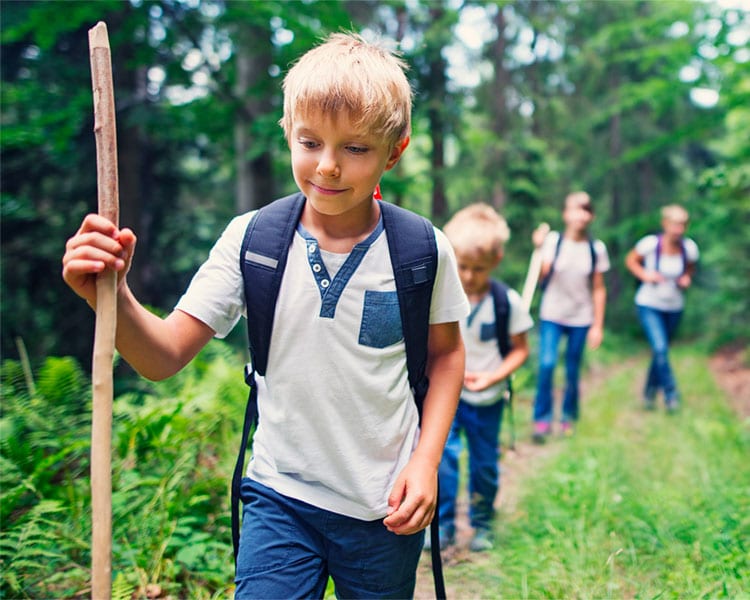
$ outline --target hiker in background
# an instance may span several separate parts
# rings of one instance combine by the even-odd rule
[[[323,597],[330,574],[339,597],[412,597],[424,535],[437,505],[437,470],[459,397],[464,370],[464,351],[458,322],[470,311],[456,271],[454,254],[445,236],[420,217],[376,200],[373,195],[383,172],[396,166],[409,141],[412,92],[401,60],[381,46],[350,34],[335,34],[303,56],[285,76],[282,127],[291,152],[292,173],[300,191],[301,215],[289,231],[292,237],[278,299],[265,377],[257,376],[258,424],[242,490],[244,513],[237,561],[235,598]],[[239,258],[249,222],[270,213],[261,209],[232,219],[172,313],[163,319],[149,312],[132,294],[125,279],[137,243],[134,233],[90,214],[65,247],[63,275],[69,286],[92,306],[96,303],[95,276],[106,268],[118,271],[117,349],[140,374],[155,381],[176,374],[213,336],[227,336],[249,305]],[[413,277],[429,285],[423,339],[411,340],[427,349],[426,372],[430,379],[420,418],[409,379],[405,327],[389,247],[404,244],[390,237],[384,214],[417,219],[431,242],[435,259]],[[243,260],[259,262],[269,270],[282,263],[257,252],[243,254]]]
[[[469,548],[474,551],[486,551],[493,547],[492,523],[495,512],[494,504],[499,488],[499,439],[505,398],[511,376],[528,358],[527,332],[534,324],[516,291],[491,278],[493,270],[500,264],[510,232],[505,219],[487,204],[477,203],[458,211],[446,225],[444,231],[455,251],[460,279],[471,306],[471,313],[460,324],[466,350],[466,369],[461,397],[439,468],[439,513],[441,549],[455,542],[456,503],[459,484],[459,458],[463,448],[462,433],[468,447],[470,519],[474,532]]]
[[[679,407],[679,393],[668,355],[669,345],[677,330],[684,308],[684,292],[691,284],[699,254],[698,245],[691,239],[685,237],[689,219],[688,212],[681,206],[673,204],[662,208],[661,213],[662,232],[657,235],[648,235],[640,239],[626,256],[625,265],[641,282],[636,293],[635,300],[639,319],[652,351],[652,357],[647,374],[643,393],[645,409],[654,410],[658,391],[663,391],[666,410],[673,411]]]
[[[541,247],[542,260],[540,276],[540,287],[543,292],[540,310],[539,341],[539,368],[534,408],[533,441],[543,443],[552,431],[553,411],[553,377],[558,355],[558,346],[562,335],[568,336],[564,355],[565,369],[565,384],[562,406],[560,428],[563,435],[572,433],[573,423],[579,419],[579,374],[586,341],[591,349],[597,349],[602,342],[606,297],[606,289],[603,274],[611,267],[604,242],[590,238],[589,227],[595,217],[590,197],[587,193],[580,191],[569,194],[566,198],[562,215],[565,227],[562,233],[552,232],[546,235],[542,229],[537,229],[532,236],[535,246]]]

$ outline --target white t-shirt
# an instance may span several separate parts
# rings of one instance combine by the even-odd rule
[[[294,236],[276,307],[266,377],[257,377],[259,420],[247,475],[280,493],[330,511],[365,520],[381,519],[387,514],[387,498],[398,475],[408,461],[419,439],[418,416],[408,380],[398,301],[386,236],[381,225],[348,255],[324,254],[300,227]],[[239,256],[245,229],[254,212],[234,218],[217,242],[176,307],[213,327],[219,337],[227,335],[246,310]],[[454,254],[444,235],[435,228],[438,250],[438,265],[430,312],[430,324],[459,321],[468,313],[469,305],[458,278]]]
[[[472,306],[469,316],[460,322],[461,331],[466,349],[466,370],[478,372],[495,371],[500,367],[504,358],[500,355],[496,333],[496,317],[492,294],[488,292],[478,303]],[[508,321],[508,332],[510,337],[527,331],[533,327],[533,321],[528,311],[524,307],[520,296],[514,289],[508,289],[509,310]],[[502,381],[482,391],[462,390],[461,399],[469,404],[477,406],[486,406],[496,403],[506,383]]]
[[[683,264],[682,254],[665,254],[662,249],[659,259],[659,272],[665,277],[665,281],[658,283],[641,283],[636,293],[635,300],[636,305],[649,307],[664,311],[674,312],[681,311],[684,307],[684,294],[682,289],[678,287],[677,280],[683,273],[687,265]],[[644,259],[644,269],[651,271],[656,271],[656,252],[659,236],[651,234],[642,238],[636,243],[635,252]],[[691,238],[684,238],[685,256],[688,263],[696,263],[699,258],[699,252],[697,244]]]
[[[593,322],[594,314],[591,281],[592,260],[589,240],[574,241],[564,237],[557,258],[554,258],[560,232],[553,232],[546,236],[541,250],[543,263],[552,263],[554,259],[554,271],[543,295],[540,310],[540,319],[570,326],[590,326]],[[595,271],[603,273],[609,270],[610,264],[606,247],[601,240],[594,240],[594,250],[596,257]]]

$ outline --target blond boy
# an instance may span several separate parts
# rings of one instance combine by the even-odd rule
[[[403,337],[384,347],[368,347],[358,339],[367,292],[392,293],[395,285],[379,205],[372,195],[384,172],[397,164],[409,141],[411,93],[402,62],[388,51],[355,35],[335,34],[301,58],[285,77],[283,129],[290,148],[294,180],[306,199],[289,255],[277,305],[267,372],[258,383],[259,422],[241,495],[245,504],[236,575],[236,598],[322,597],[330,574],[340,597],[408,597],[413,594],[416,568],[426,528],[435,510],[438,465],[460,391],[465,356],[457,323],[468,311],[448,242],[437,230],[438,266],[430,314],[427,374],[431,379],[420,424],[406,373]],[[88,215],[65,249],[63,276],[71,288],[93,305],[95,275],[108,267],[117,271],[119,276],[117,348],[126,360],[144,376],[159,380],[178,372],[214,336],[226,336],[246,309],[239,258],[243,234],[255,211],[232,220],[172,313],[163,320],[147,311],[130,292],[126,277],[137,239],[129,229],[121,229],[95,215]],[[321,316],[320,310],[329,285],[337,290],[335,315]],[[394,331],[400,322],[382,324]],[[353,263],[354,247],[361,262]],[[319,277],[324,268],[331,279]]]
[[[503,397],[509,378],[528,358],[527,331],[533,326],[533,322],[518,293],[493,279],[492,274],[501,262],[510,231],[503,217],[487,204],[477,203],[458,211],[446,225],[444,231],[455,251],[461,283],[471,305],[471,312],[460,324],[466,350],[466,369],[461,397],[439,469],[440,491],[439,516],[441,528],[441,545],[446,546],[455,540],[455,522],[459,475],[459,460],[462,450],[462,432],[466,439],[469,455],[469,518],[474,531],[469,547],[475,551],[486,551],[493,547],[492,525],[495,513],[494,504],[499,487],[499,438],[504,405]],[[495,294],[500,294],[501,306],[504,314],[498,315]],[[508,339],[509,345],[506,349],[498,336]]]

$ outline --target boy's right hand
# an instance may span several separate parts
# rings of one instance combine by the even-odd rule
[[[98,274],[108,268],[118,271],[118,288],[122,283],[130,267],[136,244],[136,237],[130,229],[119,229],[109,220],[96,214],[89,214],[84,219],[78,231],[67,241],[65,253],[62,259],[63,269],[63,278],[69,287],[78,295],[85,299],[90,306],[96,307],[96,279]]]
[[[546,222],[542,222],[532,233],[532,242],[535,248],[541,248],[547,235],[548,235],[550,231],[550,226]]]

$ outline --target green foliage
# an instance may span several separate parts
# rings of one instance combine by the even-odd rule
[[[227,591],[232,581],[233,565],[229,524],[229,482],[238,444],[246,392],[237,355],[223,343],[213,341],[180,375],[139,392],[128,392],[114,401],[113,450],[113,591],[122,598],[155,582],[174,596],[204,598]],[[3,576],[2,595],[9,597],[74,597],[87,587],[91,529],[88,478],[90,442],[89,385],[77,364],[70,358],[48,358],[36,374],[34,394],[29,393],[21,364],[7,359],[2,365],[3,411],[0,422],[1,500],[4,537],[0,549]]]

